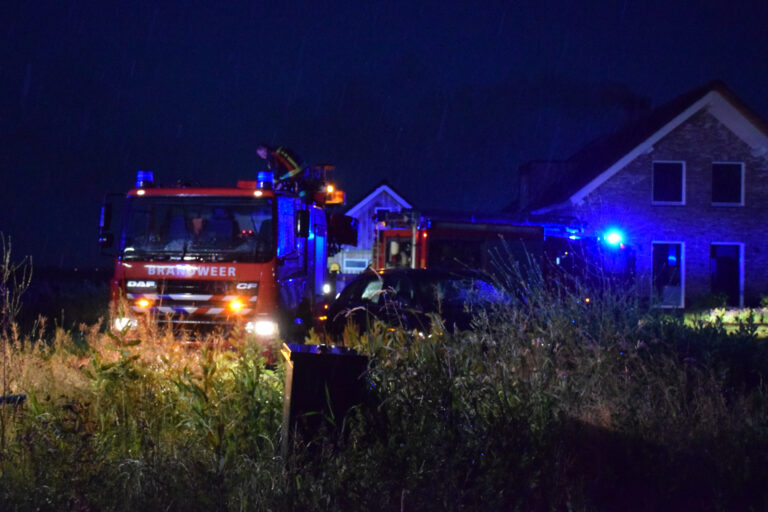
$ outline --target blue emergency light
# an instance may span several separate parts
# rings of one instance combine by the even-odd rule
[[[154,180],[153,175],[153,171],[138,170],[136,174],[136,188],[143,188],[152,187]]]
[[[670,244],[668,251],[667,260],[667,262],[668,266],[673,267],[677,266],[678,261],[676,248],[675,246]]]
[[[614,246],[618,246],[622,244],[624,240],[624,236],[622,232],[616,229],[612,229],[606,233],[604,237],[604,241],[609,245]]]
[[[274,179],[274,172],[270,171],[259,171],[257,174],[257,184],[258,188],[267,189],[271,189],[273,185]]]

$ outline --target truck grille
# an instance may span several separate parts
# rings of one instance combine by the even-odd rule
[[[213,281],[168,280],[158,282],[154,290],[127,288],[126,297],[131,303],[131,309],[138,313],[154,313],[175,323],[225,323],[236,316],[246,315],[252,311],[258,296],[258,287],[256,283],[247,283],[243,289],[237,289],[238,283]],[[244,304],[237,315],[230,312],[228,305],[235,299],[239,299]],[[138,304],[141,299],[149,301],[151,305],[142,307]]]
[[[216,281],[187,281],[176,280],[172,281],[163,281],[159,283],[158,290],[164,295],[187,294],[206,295],[204,294],[215,295],[226,295],[228,291],[228,286],[231,286],[231,283]]]

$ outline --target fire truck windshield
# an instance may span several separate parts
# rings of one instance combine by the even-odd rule
[[[129,198],[126,205],[120,251],[123,260],[265,262],[272,258],[275,250],[273,222],[274,214],[273,201],[267,198],[214,197],[207,196],[182,197],[147,196]]]

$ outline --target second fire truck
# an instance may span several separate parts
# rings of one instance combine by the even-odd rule
[[[374,268],[424,268],[455,265],[473,269],[490,270],[494,254],[511,253],[516,259],[523,260],[530,254],[540,254],[544,238],[542,226],[520,224],[501,216],[463,214],[455,212],[420,212],[413,209],[400,212],[383,212],[377,219],[374,244],[373,263]]]

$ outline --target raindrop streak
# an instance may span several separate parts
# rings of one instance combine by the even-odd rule
[[[339,109],[343,109],[345,101],[346,97],[346,93],[347,89],[346,82],[342,83],[342,89],[339,98]]]
[[[21,104],[23,108],[28,96],[31,83],[31,75],[32,67],[31,63],[27,63],[26,68],[25,75],[22,86],[21,97]]]
[[[82,116],[80,128],[82,132],[87,132],[89,128],[90,124],[90,113],[91,112],[87,111],[83,113],[83,118]]]
[[[623,2],[622,9],[620,19],[621,20],[623,21],[627,10],[629,1],[627,0],[626,0]]]
[[[502,34],[505,22],[506,16],[508,11],[508,7],[506,8],[505,8],[499,21],[499,23],[497,33],[497,37],[500,37]]]
[[[436,140],[442,140],[448,111],[448,107],[444,105],[443,109],[438,129],[436,136]]]
[[[157,21],[158,11],[156,8],[153,12],[151,21],[148,27],[146,37],[147,35],[146,42],[148,45],[151,44],[154,32],[155,26]]]
[[[304,63],[304,58],[306,41],[306,37],[302,39],[302,41],[299,50],[298,61],[295,86],[293,96],[289,101],[290,103],[296,100],[299,96],[299,90],[301,83],[303,71]]]

